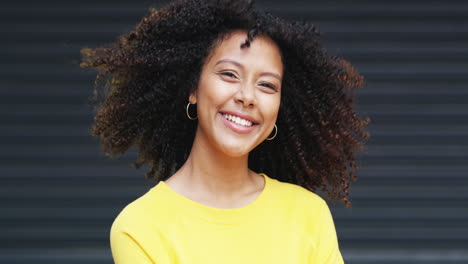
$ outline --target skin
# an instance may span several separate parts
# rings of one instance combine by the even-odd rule
[[[246,31],[239,30],[231,33],[213,50],[204,65],[202,70],[198,87],[196,91],[190,95],[189,102],[197,105],[198,125],[191,152],[187,160],[179,170],[165,181],[168,186],[178,193],[198,203],[217,208],[235,208],[242,207],[254,201],[263,190],[265,184],[263,177],[248,168],[248,154],[272,133],[277,118],[281,96],[281,85],[283,73],[283,64],[278,46],[268,37],[258,36],[252,41],[250,47],[240,49],[240,44],[244,42],[247,35]],[[224,124],[223,117],[219,112],[230,111],[246,114],[254,118],[258,123],[249,134],[241,134],[236,132]]]

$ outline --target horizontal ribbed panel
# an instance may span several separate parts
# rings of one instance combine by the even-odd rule
[[[442,1],[297,1],[258,1],[259,6],[283,17],[308,20],[318,25],[329,52],[345,57],[366,77],[366,85],[358,91],[358,107],[361,113],[371,118],[369,143],[359,158],[359,180],[351,186],[352,209],[331,205],[344,258],[350,264],[404,264],[468,263],[468,52],[468,1]],[[154,185],[143,176],[147,168],[136,170],[128,166],[136,157],[134,149],[116,160],[110,159],[100,152],[98,139],[91,138],[92,108],[88,104],[95,72],[78,68],[81,47],[93,47],[114,41],[123,33],[133,28],[151,5],[161,6],[150,1],[38,1],[25,0],[2,3],[0,10],[0,121],[0,204],[2,209],[0,230],[4,238],[0,243],[0,263],[112,263],[108,239],[111,222],[124,206]]]

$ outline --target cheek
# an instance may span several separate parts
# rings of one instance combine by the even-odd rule
[[[217,114],[229,98],[229,91],[233,89],[231,89],[221,82],[216,80],[213,78],[208,78],[199,83],[197,95],[198,106],[200,110],[199,114],[208,118],[212,118],[213,114]]]
[[[199,86],[200,92],[200,100],[210,104],[217,104],[224,103],[231,95],[234,90],[231,84],[226,83],[221,80],[217,80],[216,78],[210,78],[205,81]]]
[[[276,96],[273,98],[268,98],[268,100],[265,100],[264,105],[269,106],[264,109],[264,115],[269,119],[276,119],[279,111],[280,103],[280,96]]]

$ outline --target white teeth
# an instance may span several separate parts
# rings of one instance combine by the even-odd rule
[[[227,114],[223,114],[224,117],[229,120],[235,123],[240,125],[249,127],[253,125],[254,124],[250,121],[240,118],[236,116],[234,116]]]

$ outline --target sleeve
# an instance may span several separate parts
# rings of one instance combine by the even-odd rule
[[[151,259],[146,252],[141,246],[138,241],[129,234],[123,230],[116,220],[111,227],[110,237],[110,241],[112,256],[115,264],[156,264]]]
[[[331,213],[329,208],[325,201],[323,200],[320,212],[321,217],[319,222],[318,230],[317,245],[317,254],[314,255],[315,259],[310,263],[325,264],[344,264],[344,261],[340,252],[335,227]]]

